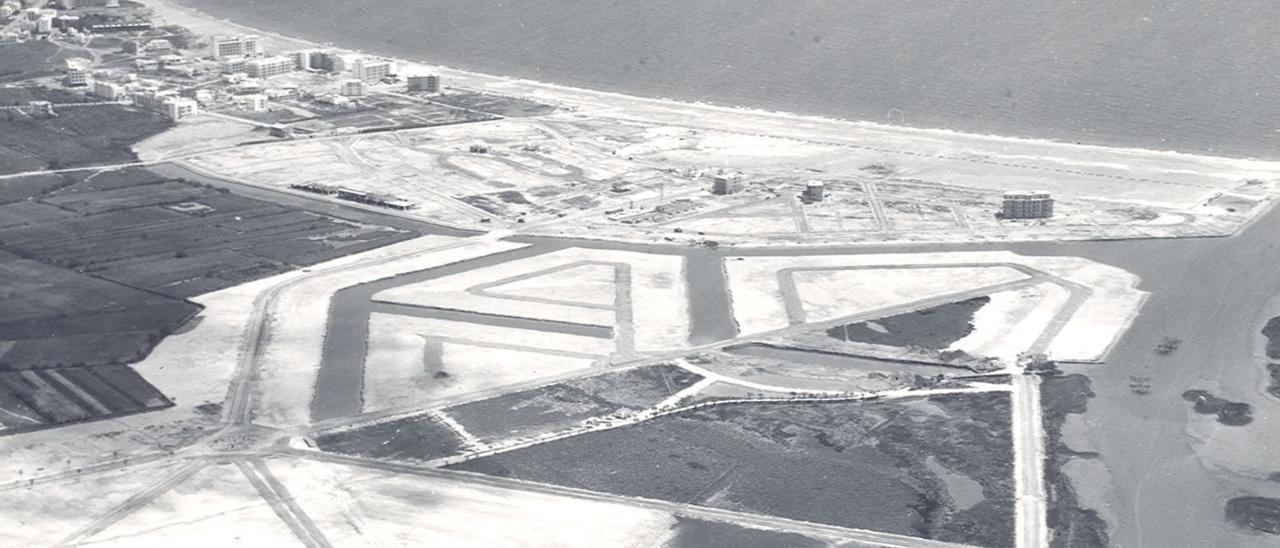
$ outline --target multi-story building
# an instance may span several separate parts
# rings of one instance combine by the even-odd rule
[[[286,56],[275,56],[258,59],[249,60],[244,67],[250,77],[263,79],[291,72],[295,69],[295,60]]]
[[[341,83],[340,93],[342,96],[351,97],[360,97],[364,95],[366,91],[366,87],[363,81],[356,79],[351,79]]]
[[[376,82],[392,74],[394,70],[392,63],[386,60],[365,57],[356,60],[352,67],[353,77],[367,83]]]
[[[120,7],[120,0],[60,0],[60,4],[66,9],[94,8],[111,7]]]
[[[809,203],[820,202],[824,200],[825,196],[825,184],[820,181],[809,181],[806,185],[802,195],[802,201]]]
[[[1037,191],[1011,191],[1004,193],[1001,217],[1008,219],[1038,219],[1049,218],[1053,216],[1054,201],[1049,192]]]
[[[255,56],[261,54],[257,35],[246,35],[242,36],[214,36],[211,47],[213,57],[220,59],[228,57],[245,56]]]
[[[424,75],[422,76],[408,76],[407,81],[408,91],[413,92],[440,93],[440,77],[437,75]]]
[[[68,86],[84,86],[89,84],[89,72],[81,68],[74,68],[68,68],[64,82]]]
[[[295,70],[311,70],[314,68],[312,62],[314,55],[319,50],[301,50],[290,54],[294,61]]]
[[[713,178],[712,193],[718,195],[727,195],[739,192],[744,188],[740,174],[730,174],[719,172]]]
[[[241,57],[229,58],[221,60],[221,70],[223,74],[227,74],[242,73],[246,72],[247,68],[248,59]]]
[[[194,116],[199,113],[199,104],[193,99],[175,96],[169,96],[162,100],[159,110],[168,117],[174,120],[178,120]]]

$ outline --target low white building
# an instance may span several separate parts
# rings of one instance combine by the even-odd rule
[[[193,99],[175,96],[171,96],[164,99],[161,103],[161,112],[171,119],[176,120],[180,120],[194,116],[199,113],[199,104]]]
[[[261,94],[244,95],[241,99],[242,109],[252,112],[261,112],[267,110],[267,106],[268,100],[266,96]]]

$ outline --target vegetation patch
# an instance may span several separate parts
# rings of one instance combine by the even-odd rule
[[[1280,363],[1272,363],[1267,365],[1267,369],[1269,373],[1270,381],[1267,390],[1268,393],[1275,397],[1280,398]]]
[[[827,335],[841,341],[901,347],[915,347],[934,350],[942,350],[971,333],[973,329],[972,320],[978,309],[990,302],[990,297],[983,296],[899,315],[868,321],[836,326],[827,330]]]
[[[493,115],[505,117],[523,117],[543,115],[556,111],[556,107],[524,99],[473,92],[463,92],[461,93],[452,93],[431,97],[431,101],[442,104],[469,109]]]
[[[414,462],[421,462],[458,454],[463,448],[462,439],[436,416],[427,414],[324,434],[315,438],[315,442],[322,451],[372,458]]]
[[[0,82],[12,82],[56,74],[64,67],[67,59],[75,57],[85,57],[86,54],[63,48],[51,42],[39,40],[31,40],[18,43],[0,44]]]
[[[1262,334],[1267,337],[1266,353],[1269,358],[1280,360],[1280,317],[1273,317],[1266,323],[1261,331]]]
[[[57,116],[38,114],[32,115],[11,111],[0,112],[0,174],[84,166],[125,163],[137,160],[131,149],[132,144],[172,127],[172,122],[160,114],[132,107],[117,105],[56,109]],[[30,100],[46,100],[56,104],[66,102],[88,102],[94,100],[82,95],[70,95],[65,92],[32,88]]]
[[[1219,423],[1230,426],[1242,426],[1251,423],[1253,419],[1251,414],[1252,410],[1249,404],[1242,402],[1234,402],[1215,396],[1204,390],[1188,390],[1182,394],[1183,399],[1193,403],[1195,412],[1202,414],[1215,414]]]
[[[1239,526],[1271,534],[1280,534],[1280,499],[1252,496],[1231,498],[1226,505],[1226,514],[1228,519]]]
[[[1010,545],[1013,541],[1013,488],[1008,394],[994,393],[909,400],[821,404],[806,403],[729,405],[677,414],[623,428],[595,432],[456,464],[450,468],[614,493],[758,513],[841,526],[871,529],[981,545]],[[947,492],[946,482],[932,472],[925,460],[931,455],[946,470],[969,477],[981,484],[985,499],[962,511]]]
[[[700,376],[673,365],[661,364],[569,381],[463,404],[449,408],[444,411],[465,427],[467,431],[486,442],[518,437],[531,436],[569,429],[585,419],[607,415],[624,410],[640,410],[650,408],[664,399],[701,380]]]
[[[1045,481],[1049,489],[1048,524],[1052,532],[1051,545],[1055,548],[1083,548],[1110,545],[1106,522],[1098,516],[1096,511],[1082,506],[1069,479],[1063,471],[1063,467],[1073,458],[1090,458],[1094,456],[1073,451],[1062,442],[1062,428],[1068,414],[1083,414],[1087,408],[1088,399],[1094,396],[1090,386],[1090,379],[1084,375],[1075,374],[1062,376],[1049,376],[1043,378],[1042,400],[1044,425],[1048,439],[1049,456],[1045,465]]]

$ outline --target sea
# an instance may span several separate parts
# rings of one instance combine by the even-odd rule
[[[1272,0],[458,0],[179,0],[205,12],[240,23],[311,40],[457,68],[616,92],[921,127],[1239,157],[1280,159],[1280,2]]]

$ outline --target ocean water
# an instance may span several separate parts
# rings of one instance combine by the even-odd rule
[[[1280,159],[1280,2],[1267,0],[518,0],[180,0],[207,13],[296,36],[467,69],[627,93],[873,121],[1089,143]]]

